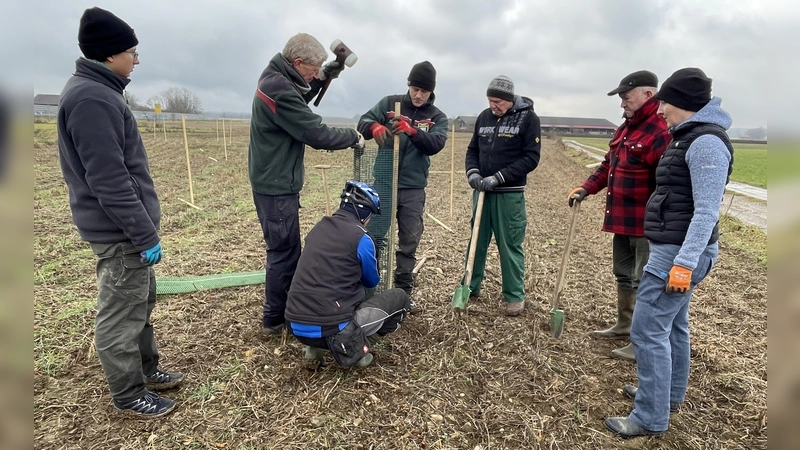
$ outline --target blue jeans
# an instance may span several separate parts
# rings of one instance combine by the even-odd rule
[[[650,257],[638,289],[631,330],[631,337],[637,362],[638,389],[634,403],[634,409],[628,417],[638,425],[652,431],[667,431],[669,424],[669,404],[684,402],[688,381],[690,360],[689,305],[693,289],[706,277],[715,263],[718,255],[718,243],[708,245],[700,257],[697,266],[692,272],[691,288],[686,294],[669,294],[665,293],[666,277],[680,248],[678,245],[650,243]]]

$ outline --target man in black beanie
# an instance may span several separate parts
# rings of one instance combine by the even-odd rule
[[[479,114],[465,157],[465,167],[468,184],[475,190],[473,194],[473,222],[480,191],[486,191],[471,280],[465,280],[469,285],[471,297],[477,297],[480,293],[487,257],[488,246],[494,233],[500,259],[502,282],[502,293],[506,316],[517,316],[523,313],[525,306],[524,271],[525,267],[523,244],[527,222],[524,192],[528,174],[536,168],[540,159],[541,141],[540,121],[533,109],[532,99],[514,94],[514,82],[508,76],[500,75],[490,81],[486,94],[489,107]]]
[[[162,416],[174,410],[175,402],[150,391],[176,387],[184,377],[181,372],[166,372],[159,369],[159,355],[150,316],[156,302],[156,284],[153,266],[162,259],[162,247],[158,233],[161,211],[138,126],[123,96],[123,91],[130,81],[129,76],[138,62],[137,37],[129,25],[108,11],[94,7],[86,10],[81,19],[78,33],[79,47],[85,56],[76,60],[76,69],[61,93],[57,120],[59,156],[62,172],[68,188],[73,220],[82,238],[89,243],[97,258],[98,293],[95,326],[95,345],[116,409],[148,417]]]
[[[414,282],[412,271],[416,263],[415,255],[424,229],[423,216],[431,157],[441,151],[447,141],[448,121],[446,115],[433,105],[435,100],[436,70],[430,62],[424,61],[413,66],[408,77],[408,91],[404,94],[388,96],[383,98],[360,118],[358,129],[366,139],[374,139],[381,149],[393,149],[393,135],[400,135],[399,169],[397,192],[397,205],[391,205],[392,177],[392,151],[379,151],[375,164],[375,186],[384,202],[385,211],[390,211],[371,223],[370,230],[377,241],[379,248],[386,249],[392,211],[396,213],[399,246],[396,255],[396,266],[394,276],[394,287],[401,288],[411,296]],[[401,113],[399,117],[395,117],[395,102],[401,102]],[[419,309],[414,301],[411,313],[416,313]]]
[[[721,99],[711,96],[711,80],[699,68],[686,68],[677,71],[665,81],[655,98],[660,101],[658,112],[666,121],[673,139],[660,160],[655,173],[656,187],[647,204],[644,222],[644,233],[650,244],[649,258],[639,285],[630,334],[637,362],[638,386],[625,385],[622,392],[634,399],[634,410],[626,417],[609,417],[605,422],[608,429],[625,438],[663,433],[669,428],[670,413],[678,411],[686,396],[690,362],[689,308],[693,289],[706,278],[717,261],[719,253],[719,209],[733,166],[733,147],[725,131],[732,123],[731,116],[720,107]]]

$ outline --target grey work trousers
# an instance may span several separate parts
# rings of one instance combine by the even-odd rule
[[[156,302],[156,284],[154,269],[141,261],[139,253],[130,242],[112,244],[90,244],[98,259],[96,268],[98,289],[97,312],[95,323],[95,346],[113,399],[125,403],[142,397],[146,392],[146,377],[158,369],[159,356],[150,317]]]

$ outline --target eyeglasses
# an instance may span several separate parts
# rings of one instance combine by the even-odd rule
[[[134,60],[138,60],[139,54],[137,51],[127,50],[126,49],[125,53],[128,53],[132,55],[134,59]]]

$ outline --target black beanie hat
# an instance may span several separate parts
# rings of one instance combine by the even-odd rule
[[[429,91],[433,92],[436,84],[436,71],[432,64],[428,61],[424,61],[414,65],[412,68],[408,77],[408,85],[417,87]]]
[[[100,8],[94,7],[85,10],[81,18],[78,33],[79,46],[85,57],[94,60],[103,61],[108,57],[125,51],[137,45],[138,41],[133,29],[125,22],[110,12]]]
[[[684,68],[675,72],[662,84],[661,88],[655,96],[656,99],[687,111],[696,112],[705,106],[711,100],[711,93],[712,79],[708,78],[704,72],[698,68]]]
[[[508,76],[500,75],[492,79],[487,89],[486,96],[499,98],[507,101],[514,102],[514,83]]]

